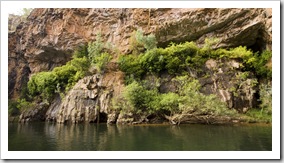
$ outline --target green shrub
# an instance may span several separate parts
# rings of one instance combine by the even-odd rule
[[[35,108],[35,104],[31,102],[27,101],[24,99],[19,99],[17,102],[17,108],[22,112],[26,110],[31,110]]]
[[[32,76],[28,84],[29,93],[33,96],[41,95],[44,98],[48,99],[53,96],[54,92],[55,88],[56,90],[56,86],[57,80],[55,74],[51,72],[41,72]]]
[[[204,51],[210,53],[213,48],[213,46],[217,45],[220,41],[219,39],[215,38],[206,38],[205,41],[204,46],[203,44],[202,51]]]
[[[95,58],[94,57],[94,61],[95,65],[99,72],[104,72],[104,70],[107,64],[111,59],[112,58],[110,54],[106,53],[101,53],[100,55]]]
[[[178,91],[180,95],[185,96],[192,96],[194,94],[199,93],[201,86],[198,80],[190,78],[188,75],[183,75],[185,76],[177,76],[174,78],[172,80],[178,83]]]
[[[272,122],[272,118],[271,114],[270,114],[266,112],[261,109],[256,109],[255,108],[248,110],[248,111],[245,115],[249,117],[245,117],[249,120],[247,121],[256,122],[261,122],[270,123]]]
[[[17,108],[18,102],[14,100],[9,100],[8,103],[8,115],[11,116],[15,116],[20,114],[20,110]]]
[[[184,102],[182,97],[175,93],[171,92],[163,94],[161,94],[159,99],[160,99],[158,107],[158,110],[163,110],[170,111],[172,114],[175,113],[179,112],[180,107],[179,109],[180,104]]]
[[[79,58],[88,57],[88,45],[80,45],[74,52],[72,57],[75,58]]]
[[[102,40],[101,33],[98,33],[96,37],[96,41],[92,42],[89,42],[88,45],[88,49],[87,47],[88,52],[88,56],[92,64],[93,62],[95,65],[96,60],[95,60],[103,51],[105,45]]]
[[[137,30],[135,34],[135,36],[136,40],[139,45],[142,45],[146,48],[144,49],[150,50],[156,48],[157,42],[155,36],[152,34],[145,36],[144,35],[143,33],[145,33],[141,30]]]
[[[147,89],[141,84],[135,81],[131,84],[127,85],[123,94],[123,100],[125,103],[122,108],[124,110],[130,110],[137,113],[142,112],[153,113],[158,114],[167,114],[192,113],[198,115],[211,115],[215,116],[224,115],[234,115],[238,113],[234,110],[229,110],[224,102],[223,102],[218,98],[214,95],[204,95],[199,92],[200,85],[198,81],[190,79],[187,77],[182,76],[175,79],[180,82],[180,89],[177,94],[172,92],[166,93],[159,93],[157,89]]]
[[[125,90],[123,93],[124,98],[127,100],[130,106],[130,108],[134,108],[135,110],[133,111],[138,112],[145,111],[149,111],[154,109],[153,107],[155,99],[158,95],[158,91],[156,90],[147,90],[141,85],[137,82],[135,81],[127,86],[126,86]]]
[[[144,51],[144,47],[143,43],[137,41],[136,36],[136,31],[133,31],[130,37],[129,42],[129,49],[131,50],[132,54],[137,56],[138,55],[142,52]]]
[[[260,84],[260,90],[259,95],[260,93],[260,97],[261,105],[260,103],[261,112],[265,112],[263,113],[270,115],[272,114],[272,91],[271,84],[269,83],[267,84]]]
[[[200,115],[211,115],[215,116],[226,115],[234,115],[238,113],[234,110],[229,110],[225,103],[223,102],[213,94],[209,95],[205,95],[201,93],[199,91],[201,87],[198,81],[199,80],[189,79],[185,77],[180,77],[176,80],[180,82],[181,82],[180,93],[181,96],[183,96],[183,103],[180,104],[180,110],[181,110],[186,113],[192,113]]]
[[[272,75],[272,69],[271,65],[268,65],[270,61],[272,56],[272,52],[267,50],[263,51],[260,55],[258,52],[254,53],[250,50],[245,47],[241,46],[239,47],[233,48],[229,50],[223,49],[211,50],[210,54],[212,58],[216,58],[216,59],[220,58],[239,59],[243,62],[242,63],[244,70],[256,72],[256,73],[260,79],[261,78],[271,79]]]
[[[153,74],[154,73],[158,73],[163,70],[167,70],[171,74],[182,74],[187,72],[188,67],[192,67],[197,68],[201,66],[205,63],[206,59],[202,55],[198,55],[201,53],[199,48],[197,47],[195,43],[191,42],[187,42],[183,44],[177,44],[177,45],[173,43],[168,47],[164,49],[162,48],[156,48],[146,51],[148,52],[143,53],[138,56],[130,55],[125,55],[120,57],[119,60],[120,69],[126,73],[127,75],[131,75],[139,79],[143,75],[147,73]]]
[[[164,56],[159,53],[160,50],[158,49],[148,50],[145,54],[139,56],[138,58],[141,69],[146,72],[157,73],[161,71],[165,67],[165,63]]]
[[[103,72],[107,64],[111,59],[112,58],[110,54],[106,52],[105,51],[109,50],[109,52],[111,47],[110,43],[104,43],[102,40],[101,34],[99,33],[98,32],[95,42],[89,42],[88,45],[87,49],[88,57],[91,63],[91,64],[97,68],[98,72]]]
[[[68,90],[73,87],[76,82],[88,74],[89,62],[87,58],[85,57],[82,58],[75,58],[70,61],[65,65],[58,67],[54,68],[53,71],[47,72],[40,72],[36,74],[33,75],[30,79],[28,83],[28,89],[30,94],[34,97],[39,95],[44,99],[48,99],[52,98],[60,86],[61,90],[60,91],[64,92]]]
[[[257,52],[254,57],[258,59],[254,62],[252,64],[255,69],[257,74],[262,77],[269,79],[273,78],[272,77],[272,67],[268,65],[267,65],[271,59],[272,57],[272,52],[267,50],[263,52],[259,55]]]
[[[142,69],[141,65],[136,57],[132,55],[124,55],[119,57],[118,62],[120,70],[121,70],[126,73],[126,77],[130,79],[131,78],[133,78],[140,79],[143,74],[145,74],[145,70],[143,69]],[[130,81],[129,85],[131,83]]]

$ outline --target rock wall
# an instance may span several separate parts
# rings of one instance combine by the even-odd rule
[[[108,119],[111,124],[111,118],[106,117],[113,112],[110,107],[111,103],[112,97],[120,94],[124,86],[123,81],[123,73],[118,71],[119,72],[108,72],[103,75],[97,74],[90,76],[88,76],[78,81],[77,83],[60,102],[53,102],[53,106],[49,107],[46,114],[46,121],[55,121],[59,123],[66,123],[97,122],[107,122]],[[114,119],[114,123],[117,121]]]
[[[29,75],[41,71],[50,70],[57,66],[64,64],[68,61],[74,48],[81,44],[95,40],[98,33],[101,33],[104,40],[110,42],[114,48],[121,53],[130,53],[129,44],[129,39],[132,32],[138,29],[142,29],[147,34],[152,33],[156,36],[159,46],[163,47],[172,42],[196,41],[199,44],[203,44],[206,37],[211,37],[218,38],[219,42],[215,48],[222,47],[228,48],[243,45],[250,47],[256,51],[271,48],[272,24],[272,13],[271,9],[246,9],[206,8],[193,9],[189,8],[177,9],[164,8],[152,9],[117,9],[113,8],[103,9],[67,9],[52,8],[48,9],[34,9],[28,17],[28,21],[19,25],[14,33],[9,33],[9,98],[15,98],[19,96],[20,91]],[[17,58],[17,64],[15,64],[15,58]]]
[[[216,38],[220,41],[212,48],[229,48],[243,45],[255,51],[261,51],[265,49],[271,49],[272,42],[272,13],[271,9],[200,9],[127,9],[34,9],[29,16],[27,22],[20,23],[14,32],[9,33],[9,99],[15,99],[19,98],[31,74],[42,71],[48,71],[69,61],[74,50],[78,46],[95,40],[98,33],[101,33],[103,40],[111,43],[112,47],[119,54],[126,54],[131,53],[130,46],[130,39],[132,32],[141,29],[147,34],[153,33],[157,39],[159,47],[165,47],[171,42],[195,41],[199,45],[204,44],[205,38]],[[45,120],[63,123],[74,123],[104,121],[110,123],[138,123],[151,121],[143,115],[138,116],[131,113],[118,113],[110,108],[112,98],[120,95],[123,89],[124,74],[119,71],[115,61],[117,56],[113,56],[113,60],[108,65],[104,75],[93,74],[80,80],[68,93],[64,98],[57,96],[51,104],[47,106],[43,104],[33,111],[23,112],[19,121]],[[199,74],[193,70],[189,70],[191,74],[201,82],[203,94],[216,94],[231,108],[236,109],[240,112],[246,112],[248,108],[256,106],[256,98],[255,77],[251,74],[242,74],[238,60],[208,60],[202,69],[205,74]],[[175,85],[169,81],[172,77],[168,74],[161,74],[162,82],[160,88],[161,92],[174,91]],[[158,119],[152,119],[152,121],[161,121]]]
[[[208,95],[211,94],[217,94],[222,101],[227,103],[227,106],[231,109],[235,109],[242,113],[246,112],[249,108],[253,108],[257,106],[257,100],[256,96],[257,90],[257,79],[253,73],[243,72],[241,70],[241,64],[235,60],[226,60],[224,59],[216,60],[211,59],[206,62],[203,71],[208,75],[198,78],[201,85],[201,92]]]

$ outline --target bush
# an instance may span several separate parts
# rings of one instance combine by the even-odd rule
[[[135,35],[136,41],[139,43],[137,44],[143,45],[145,49],[150,50],[156,48],[157,41],[156,40],[155,36],[152,34],[145,36],[144,35],[142,30],[137,30]]]
[[[267,84],[261,84],[260,86],[260,90],[259,95],[260,93],[260,97],[261,105],[260,103],[261,112],[265,112],[263,113],[270,115],[272,114],[272,91],[271,84],[269,83]]]
[[[130,108],[134,108],[134,111],[137,112],[146,111],[150,111],[156,109],[154,108],[155,102],[155,97],[156,99],[158,95],[158,91],[156,90],[147,90],[141,85],[137,82],[135,81],[127,86],[126,86],[125,90],[123,93],[124,98],[127,100],[130,106]]]
[[[112,58],[110,54],[106,53],[101,53],[100,55],[95,58],[94,57],[94,61],[95,65],[99,72],[103,72],[107,64],[111,59]]]
[[[253,108],[254,109],[250,109],[246,114],[246,116],[249,116],[247,117],[246,117],[249,122],[251,121],[252,122],[261,122],[270,123],[272,122],[272,118],[271,114],[268,113],[262,110],[257,109]]]
[[[161,50],[157,49],[147,51],[145,54],[139,56],[138,59],[138,61],[141,67],[142,70],[143,68],[143,71],[153,73],[157,73],[164,69],[165,65],[165,62],[164,57],[159,51]]]
[[[201,93],[200,92],[201,85],[200,84],[198,80],[192,79],[187,76],[179,76],[173,79],[173,80],[177,82],[179,85],[179,93],[180,97],[179,110],[180,112],[189,113],[209,115],[219,116],[220,115],[229,115],[236,114],[236,112],[232,110],[228,110],[227,105],[214,95],[205,95]]]
[[[221,41],[219,39],[215,38],[206,38],[204,42],[204,44],[202,48],[203,51],[206,51],[210,53],[211,50],[213,50],[213,46],[215,46]]]
[[[272,69],[271,65],[268,65],[271,60],[272,56],[272,52],[267,50],[263,52],[259,55],[258,53],[255,54],[255,58],[257,58],[255,62],[252,63],[252,64],[255,69],[257,74],[262,77],[264,78],[271,79],[272,77]]]
[[[11,116],[15,116],[20,114],[20,110],[17,108],[18,102],[13,100],[9,100],[8,103],[8,115]]]
[[[124,56],[120,56],[118,60],[119,68],[122,71],[126,73],[126,77],[128,78],[132,78],[130,77],[133,76],[133,78],[140,79],[143,74],[145,74],[145,70],[143,69],[139,61],[136,56],[130,55],[122,55]]]
[[[184,102],[182,97],[175,93],[171,92],[163,94],[160,95],[159,107],[158,110],[163,110],[170,111],[172,114],[175,113],[179,112],[180,107],[179,109],[180,104]]]
[[[263,51],[260,55],[258,52],[254,53],[250,50],[249,50],[245,47],[242,46],[228,50],[222,49],[218,49],[214,51],[211,51],[211,56],[213,56],[215,58],[222,58],[224,57],[232,59],[241,59],[243,62],[244,67],[246,70],[255,71],[258,76],[258,77],[262,78],[271,79],[272,75],[272,68],[270,64],[270,61],[272,56],[272,52],[267,50]]]
[[[28,83],[28,88],[29,92],[33,97],[38,96],[38,95],[42,97],[42,99],[48,99],[52,98],[60,86],[61,90],[58,90],[64,92],[68,90],[73,87],[76,82],[88,74],[87,73],[89,67],[89,63],[88,58],[84,57],[82,58],[75,58],[70,61],[65,65],[58,67],[54,68],[53,71],[47,72],[40,72],[36,74],[33,75],[30,79]]]
[[[187,73],[188,68],[191,67],[197,68],[201,66],[205,63],[206,59],[200,55],[200,50],[195,43],[191,42],[185,42],[187,43],[177,45],[172,43],[170,46],[164,49],[162,48],[155,48],[148,51],[144,53],[139,55],[138,57],[133,55],[124,55],[119,58],[119,63],[120,69],[126,73],[127,75],[131,75],[139,79],[147,73],[153,74],[154,73],[158,73],[166,69],[170,74],[180,74]]]
[[[146,36],[144,35],[142,30],[138,30],[133,32],[130,38],[130,49],[131,49],[133,54],[136,55],[141,54],[139,53],[144,52],[144,49],[148,50],[146,51],[153,49],[157,47],[157,42],[155,36],[152,34]]]
[[[87,47],[88,52],[88,56],[92,64],[93,62],[95,65],[96,61],[95,59],[103,52],[103,50],[105,45],[102,40],[101,33],[98,33],[96,37],[96,41],[94,42],[89,42],[88,45],[88,49]]]
[[[57,80],[55,74],[51,72],[41,72],[32,76],[28,84],[29,93],[33,96],[41,95],[44,98],[48,99],[53,96],[54,92],[55,88],[56,90],[56,86]]]
[[[178,91],[180,95],[185,96],[192,96],[194,94],[199,93],[201,86],[198,80],[193,79],[186,75],[182,76],[177,76],[174,78],[172,80],[178,83]]]
[[[31,102],[27,101],[24,99],[19,99],[17,102],[17,108],[22,112],[26,110],[31,110],[35,108],[35,104]]]
[[[103,72],[107,64],[111,59],[112,58],[110,54],[103,51],[110,50],[111,46],[109,43],[104,43],[102,40],[101,34],[99,33],[98,32],[95,42],[92,42],[88,43],[87,54],[88,52],[88,57],[92,65],[96,67],[98,71],[99,72]]]
[[[121,56],[119,59],[119,63],[120,69],[126,73],[126,84],[130,84],[130,86],[126,88],[132,90],[126,100],[133,104],[132,107],[138,109],[144,109],[159,112],[166,112],[170,111],[171,113],[188,112],[195,112],[195,114],[226,115],[233,115],[238,113],[234,110],[229,110],[224,102],[220,101],[220,99],[213,95],[206,96],[199,92],[201,86],[198,81],[188,77],[190,69],[201,70],[206,60],[210,58],[216,59],[220,59],[224,58],[229,59],[235,59],[242,62],[241,67],[243,72],[238,76],[242,81],[250,74],[247,72],[255,72],[259,78],[271,78],[271,65],[268,65],[272,55],[270,51],[265,51],[260,55],[242,46],[230,49],[216,49],[211,48],[219,41],[215,39],[206,39],[205,45],[200,49],[194,42],[188,42],[180,44],[171,43],[167,48],[158,48],[150,49],[138,56],[131,55]],[[162,94],[154,90],[157,88],[144,86],[136,81],[141,81],[147,75],[152,75],[159,76],[161,71],[166,71],[171,74],[178,76],[173,79],[178,85],[178,92],[173,93]],[[264,110],[269,114],[270,98],[268,97],[267,92],[260,91],[262,104],[261,103],[261,108],[269,108]],[[142,38],[144,37],[139,30],[137,35],[139,46],[142,45]],[[135,91],[140,92],[135,95],[135,93],[132,87],[138,88]],[[132,94],[136,96],[131,97]],[[134,105],[135,101],[138,102]]]
[[[211,115],[215,116],[224,115],[234,115],[238,113],[234,110],[228,110],[227,105],[214,95],[204,95],[199,92],[200,85],[197,80],[192,80],[186,77],[178,77],[177,81],[180,81],[180,89],[177,94],[172,92],[161,94],[163,93],[159,93],[157,89],[147,89],[141,84],[135,81],[127,86],[123,94],[123,100],[125,103],[122,108],[124,110],[130,110],[136,113],[145,112],[152,114],[152,113],[159,114],[178,114],[182,113],[187,114],[187,113],[199,115]]]
[[[80,45],[74,52],[72,57],[75,58],[79,58],[88,57],[88,45]]]

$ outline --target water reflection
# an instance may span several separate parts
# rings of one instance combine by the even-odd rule
[[[165,150],[174,151],[249,151],[272,150],[272,129],[271,125],[245,125],[236,126],[226,125],[222,126],[214,125],[182,125],[178,126],[162,125],[143,125],[139,126],[94,124],[71,124],[67,125],[47,123],[33,123],[29,124],[9,124],[9,150],[25,151],[23,150],[36,151],[109,151],[161,151]]]

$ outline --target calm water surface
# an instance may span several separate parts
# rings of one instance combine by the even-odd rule
[[[164,125],[149,125],[133,126],[123,125],[89,124],[69,125],[46,123],[35,123],[25,124],[9,123],[8,151],[272,151],[272,125],[261,125],[257,124],[251,125],[183,125],[178,126]]]

